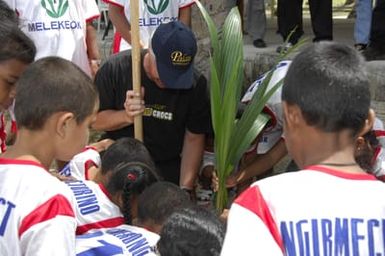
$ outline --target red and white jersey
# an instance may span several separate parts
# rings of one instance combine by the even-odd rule
[[[127,256],[138,255],[149,255],[147,256],[156,255],[155,250],[155,246],[159,239],[159,235],[138,227],[126,225],[122,225],[117,227],[93,231],[89,233],[82,235],[76,237],[76,255],[123,255]]]
[[[175,0],[171,1],[159,0],[152,1],[139,1],[139,21],[140,41],[144,44],[144,48],[148,48],[148,44],[150,39],[152,35],[156,29],[160,24],[166,23],[177,20],[179,16],[179,9],[188,7],[194,3],[194,0]],[[130,23],[130,1],[124,0],[103,0],[110,4],[116,5],[124,8],[124,13],[126,18]],[[129,49],[131,49],[131,45],[121,38],[119,34],[117,33],[114,40],[114,52],[117,52]]]
[[[6,124],[5,117],[3,112],[1,112],[0,115],[0,153],[2,153],[6,151],[6,137],[7,139]]]
[[[37,49],[36,60],[48,56],[58,56],[71,61],[76,64],[85,72],[90,75],[91,74],[87,52],[86,39],[86,22],[92,20],[100,15],[96,2],[92,0],[64,0],[60,1],[44,0],[4,0],[11,8],[16,10],[20,18],[21,28],[35,43]]]
[[[276,91],[270,98],[265,106],[263,111],[271,117],[269,127],[264,130],[258,143],[256,150],[258,154],[263,154],[267,152],[282,138],[283,132],[283,115],[281,103],[281,98],[282,86],[276,90]],[[280,61],[277,65],[273,70],[273,74],[267,88],[266,92],[267,92],[282,79],[284,78],[291,63],[291,61]],[[268,72],[263,75],[258,79],[249,87],[241,101],[244,103],[248,103],[252,98],[254,94],[267,76]]]
[[[321,255],[385,255],[385,184],[378,180],[373,176],[365,173],[357,174],[351,174],[319,166],[310,166],[305,170],[278,175],[258,181],[237,198],[231,207],[228,219],[227,231],[221,255]]]
[[[74,205],[73,206],[77,223],[76,234],[80,235],[85,233],[92,229],[96,229],[114,227],[118,226],[124,223],[124,218],[120,210],[120,208],[111,201],[106,190],[103,186],[92,181],[82,180],[75,181],[66,181],[65,183],[71,190],[75,199]]]
[[[373,126],[373,127],[376,137],[379,142],[378,146],[375,150],[375,152],[373,160],[373,174],[379,179],[385,182],[385,130],[382,121],[377,118],[376,119]]]
[[[68,187],[51,175],[39,164],[33,161],[8,159],[0,158],[0,255],[10,255],[14,256],[23,255],[74,255],[75,249],[75,237],[76,223],[72,206],[74,199],[72,194]]]
[[[99,168],[101,165],[101,158],[99,152],[95,148],[91,147],[86,147],[82,152],[74,156],[69,163],[60,170],[59,174],[67,177],[71,176],[78,180],[89,180],[89,176],[88,172],[91,167],[95,167]]]

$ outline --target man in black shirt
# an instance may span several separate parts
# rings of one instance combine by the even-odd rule
[[[124,137],[133,137],[133,120],[136,115],[143,113],[144,143],[149,150],[163,176],[167,180],[175,183],[186,189],[192,189],[203,153],[205,134],[210,131],[210,113],[206,82],[205,78],[194,73],[193,60],[197,50],[196,40],[191,30],[180,22],[176,21],[161,25],[154,34],[151,40],[151,45],[147,51],[142,53],[142,85],[144,89],[144,99],[140,99],[132,90],[131,51],[126,51],[113,56],[105,62],[96,75],[95,82],[99,90],[100,98],[100,107],[94,127],[98,130],[106,131],[106,137],[113,139]]]

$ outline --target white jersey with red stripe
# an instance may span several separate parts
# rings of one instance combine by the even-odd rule
[[[237,198],[231,207],[228,219],[227,231],[221,255],[285,255],[289,256],[296,255],[385,255],[385,184],[378,180],[373,176],[365,173],[359,174],[351,174],[319,166],[310,166],[305,170],[278,175],[258,181]]]
[[[373,174],[379,179],[385,182],[385,130],[382,121],[377,118],[376,119],[373,126],[373,127],[376,137],[379,143],[378,147],[375,150],[375,152],[373,160]]]
[[[283,132],[283,116],[281,102],[281,98],[282,86],[278,88],[268,101],[263,111],[270,116],[271,119],[269,127],[264,130],[258,143],[256,150],[258,154],[263,154],[267,152],[281,139]],[[291,63],[291,61],[282,61],[277,64],[277,66],[272,70],[273,74],[269,83],[267,87],[267,92],[282,79],[284,78]],[[243,97],[241,102],[248,103],[252,98],[254,94],[267,76],[269,73],[265,73],[250,86]]]
[[[92,231],[92,232],[82,235],[76,237],[76,252],[77,256],[102,255],[123,255],[127,256],[140,255],[142,256],[147,255],[149,256],[158,254],[155,253],[155,246],[159,239],[159,235],[139,227],[126,225],[122,225],[117,227]]]
[[[179,9],[187,7],[193,4],[195,0],[175,0],[171,1],[159,0],[153,1],[139,1],[139,21],[140,41],[144,44],[144,48],[148,48],[148,44],[151,37],[154,32],[159,25],[173,21],[177,20],[179,16]],[[130,23],[130,1],[124,0],[103,0],[110,4],[116,5],[124,8],[124,13],[126,18]],[[131,45],[123,39],[115,39],[115,43],[119,44],[115,50],[115,52],[131,49]]]
[[[119,207],[110,200],[108,193],[103,186],[92,181],[82,180],[75,181],[66,181],[65,183],[71,190],[75,199],[74,206],[73,206],[77,223],[76,234],[83,234],[93,229],[115,227],[124,223],[124,218]]]
[[[73,177],[78,180],[89,180],[89,176],[88,172],[91,167],[95,167],[99,168],[101,165],[101,158],[99,152],[95,148],[91,147],[86,147],[82,152],[74,156],[71,160],[67,165],[63,167],[63,169],[59,171],[59,174],[68,177]]]
[[[4,159],[0,159],[0,255],[10,255],[14,256],[23,255],[74,255],[75,247],[75,237],[76,223],[72,206],[74,199],[72,194],[68,187],[51,175],[39,164],[32,161]]]
[[[16,10],[20,18],[21,28],[34,42],[37,48],[36,59],[38,59],[49,56],[57,56],[71,61],[76,64],[85,72],[90,75],[91,73],[87,52],[86,39],[86,22],[98,17],[100,14],[96,2],[92,0],[67,0],[63,1],[41,0],[4,0],[11,8]]]

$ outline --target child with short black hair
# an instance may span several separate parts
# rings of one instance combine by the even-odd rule
[[[76,223],[72,206],[74,199],[69,189],[64,184],[48,173],[48,169],[54,159],[68,160],[86,145],[88,138],[88,128],[95,118],[96,111],[98,107],[97,92],[90,78],[71,62],[55,57],[51,57],[37,61],[29,66],[17,82],[16,90],[17,98],[15,106],[16,117],[19,127],[19,131],[14,145],[0,157],[0,216],[1,224],[0,233],[0,252],[5,255],[73,255],[75,251],[75,233]]]
[[[383,199],[385,192],[385,185],[360,167],[355,161],[356,139],[371,130],[374,120],[374,113],[370,106],[370,99],[369,81],[363,57],[351,47],[339,43],[323,42],[310,45],[295,57],[286,75],[282,89],[284,135],[287,148],[294,161],[303,170],[278,175],[258,181],[236,199],[230,209],[226,237],[221,255],[299,255],[304,253],[313,255],[332,254],[369,255],[383,252],[384,246],[385,203]]]
[[[160,240],[158,241],[157,248],[161,256],[194,256],[198,255],[213,256],[219,256],[224,238],[225,229],[223,224],[215,214],[204,208],[196,206],[184,208],[175,211],[165,222],[160,234]],[[241,254],[233,254],[237,256]]]
[[[161,181],[153,184],[149,187],[145,189],[143,193],[139,196],[138,201],[138,206],[137,225],[151,231],[159,234],[162,227],[164,223],[171,214],[178,209],[186,207],[192,205],[189,195],[183,190],[181,188],[170,182]]]

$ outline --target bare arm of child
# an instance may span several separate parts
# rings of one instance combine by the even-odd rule
[[[109,4],[109,17],[111,20],[116,29],[124,40],[130,44],[131,44],[131,25],[124,14],[124,8],[113,4]],[[140,41],[141,48],[143,48],[143,42]]]
[[[86,41],[88,58],[92,76],[94,79],[96,72],[97,72],[100,65],[100,59],[101,61],[97,40],[97,33],[94,27],[93,26],[91,21],[86,22]]]
[[[287,151],[285,143],[283,139],[281,139],[266,153],[261,155],[256,158],[249,164],[244,168],[238,172],[234,175],[229,177],[229,183],[234,182],[233,186],[245,181],[252,177],[263,174],[270,169],[276,164],[285,156],[287,155]]]
[[[179,15],[178,19],[183,23],[188,26],[191,27],[191,8],[189,5],[188,7],[180,8],[179,11]]]

